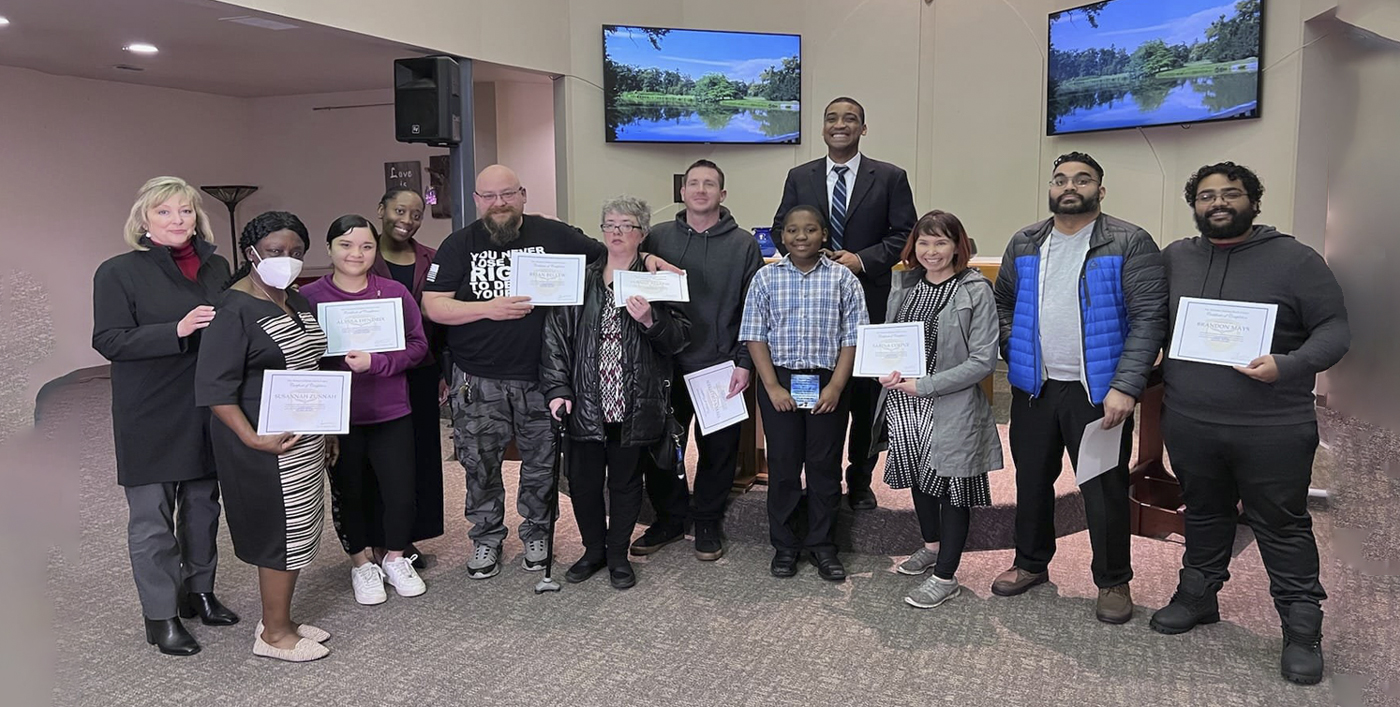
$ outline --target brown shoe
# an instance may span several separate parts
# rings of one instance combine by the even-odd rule
[[[1134,607],[1129,586],[1125,583],[1112,587],[1099,589],[1098,597],[1096,605],[1096,617],[1100,621],[1112,624],[1122,624],[1127,622],[1133,617]]]
[[[1022,594],[1032,587],[1049,581],[1048,571],[1037,573],[1031,573],[1014,566],[998,576],[992,584],[991,589],[992,593],[999,596],[1007,597]]]

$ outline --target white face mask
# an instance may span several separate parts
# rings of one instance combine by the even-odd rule
[[[269,286],[278,289],[285,289],[293,283],[301,272],[303,261],[290,257],[281,257],[263,258],[257,254],[255,249],[249,249],[258,260],[254,265],[257,274],[262,281]]]

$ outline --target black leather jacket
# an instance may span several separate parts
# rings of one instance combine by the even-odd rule
[[[599,327],[603,314],[614,312],[613,296],[601,277],[606,259],[600,259],[586,269],[583,306],[551,308],[545,321],[540,380],[546,401],[561,398],[574,401],[567,427],[569,437],[574,440],[601,442],[606,440],[599,388]],[[673,368],[672,357],[688,345],[690,323],[681,310],[670,303],[653,303],[653,326],[645,329],[624,310],[622,314],[622,362],[625,409],[621,438],[622,446],[640,446],[654,443],[662,438],[665,430]],[[643,270],[640,259],[633,263],[631,270]]]

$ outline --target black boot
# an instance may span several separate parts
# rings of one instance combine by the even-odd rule
[[[206,593],[188,593],[181,604],[179,614],[181,618],[194,618],[197,614],[204,625],[230,625],[237,624],[240,619],[236,613],[224,606],[212,592]]]
[[[1317,684],[1323,678],[1324,662],[1321,646],[1321,628],[1323,613],[1319,605],[1299,601],[1289,606],[1287,617],[1282,626],[1284,640],[1280,666],[1283,677],[1292,682],[1305,685]]]
[[[201,648],[197,641],[185,628],[178,617],[159,620],[144,619],[147,643],[158,646],[161,653],[170,655],[185,656],[193,655],[200,652]]]
[[[1183,567],[1179,574],[1180,578],[1178,587],[1169,604],[1153,614],[1150,623],[1152,629],[1163,634],[1179,634],[1189,631],[1197,625],[1215,623],[1220,620],[1218,608],[1217,595],[1220,585],[1215,583],[1207,584],[1204,575],[1198,570]]]

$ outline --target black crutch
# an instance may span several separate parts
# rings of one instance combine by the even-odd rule
[[[562,406],[559,411],[560,419],[554,419],[551,415],[555,446],[551,480],[551,489],[549,495],[549,526],[547,540],[547,553],[544,577],[535,586],[534,590],[536,594],[561,591],[562,585],[552,579],[552,571],[554,556],[555,529],[559,513],[559,493],[560,481],[564,460],[565,431],[567,416]]]

